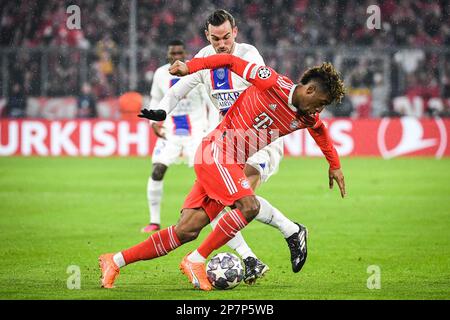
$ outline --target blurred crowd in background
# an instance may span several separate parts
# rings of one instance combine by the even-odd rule
[[[306,68],[325,60],[333,62],[343,74],[347,85],[352,93],[370,92],[372,102],[370,116],[392,115],[392,100],[399,96],[420,96],[427,100],[434,97],[450,100],[450,1],[417,0],[340,1],[284,0],[219,0],[214,2],[203,0],[155,0],[149,1],[137,0],[138,86],[136,90],[144,94],[149,94],[154,72],[165,60],[166,43],[172,39],[183,39],[191,56],[207,44],[204,34],[204,22],[209,13],[218,8],[224,8],[234,15],[239,29],[238,42],[246,42],[257,47],[268,65],[296,80]],[[116,97],[129,90],[129,2],[120,0],[98,1],[91,0],[73,1],[53,0],[1,1],[0,46],[2,76],[0,80],[2,96],[83,96],[87,91],[97,99]],[[66,25],[68,5],[77,4],[81,10],[81,29],[69,30]],[[370,30],[366,24],[369,15],[366,8],[375,3],[381,8],[381,28]],[[353,105],[348,99],[336,110],[336,115],[351,116]],[[439,115],[447,115],[449,110],[440,108]]]

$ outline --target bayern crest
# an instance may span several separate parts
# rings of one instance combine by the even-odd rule
[[[297,120],[292,120],[290,124],[290,128],[293,130],[297,129],[299,125],[299,121]]]
[[[239,179],[239,182],[244,189],[248,189],[250,188],[250,184],[248,180],[244,178],[240,178],[242,179]]]

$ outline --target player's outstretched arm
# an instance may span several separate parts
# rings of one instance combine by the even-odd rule
[[[169,73],[176,76],[185,76],[194,72],[189,72],[189,68],[188,68],[187,64],[179,60],[176,60],[169,68]]]
[[[141,110],[139,117],[146,118],[155,121],[161,121],[165,120],[166,116],[172,112],[177,106],[180,100],[184,97],[200,83],[201,83],[201,79],[199,75],[192,75],[183,78],[176,82],[158,102],[156,106],[155,103],[151,103],[150,110],[143,111],[146,109]],[[183,63],[178,61],[176,62]]]
[[[329,170],[329,186],[331,190],[334,185],[334,181],[336,181],[339,187],[342,198],[344,198],[346,194],[344,175],[341,169],[340,161],[339,156],[333,144],[330,136],[326,127],[320,119],[316,126],[312,128],[308,128],[308,131],[316,142],[320,148],[330,165]]]
[[[217,54],[206,57],[195,58],[185,63],[178,61],[173,64],[169,70],[172,75],[185,76],[183,75],[191,74],[204,69],[215,69],[223,67],[229,67],[231,71],[248,81],[260,89],[264,90],[274,85],[279,75],[271,68],[264,66],[257,65],[256,63],[252,63],[230,54]]]

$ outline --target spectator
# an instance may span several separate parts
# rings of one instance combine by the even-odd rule
[[[25,94],[23,89],[19,83],[15,83],[12,88],[12,92],[6,104],[4,112],[6,117],[13,118],[22,118],[26,117],[27,98]]]
[[[92,93],[92,88],[90,84],[88,83],[84,83],[82,87],[82,92],[80,96],[78,97],[77,106],[77,117],[80,118],[93,118],[97,117],[97,104],[96,99]]]
[[[441,96],[449,96],[448,71],[441,71],[448,58],[437,50],[431,55],[428,46],[450,46],[450,25],[448,1],[410,0],[379,0],[377,4],[381,9],[381,30],[368,30],[366,26],[368,1],[254,0],[226,0],[215,3],[205,0],[154,0],[150,1],[137,1],[138,89],[142,94],[148,90],[153,72],[162,62],[157,57],[162,56],[159,48],[164,48],[166,39],[175,36],[185,38],[190,52],[195,52],[206,45],[202,24],[206,14],[220,6],[227,7],[239,22],[239,42],[250,42],[260,50],[266,63],[295,80],[307,67],[325,60],[337,63],[341,57],[345,58],[339,68],[345,77],[348,87],[368,89],[373,93],[373,116],[378,115],[387,108],[383,93],[387,91],[395,97],[406,95],[411,88],[407,80],[411,77],[420,79],[425,70],[431,70],[431,75],[423,84],[420,94],[435,93],[437,81]],[[88,78],[98,98],[118,96],[129,88],[129,24],[130,2],[121,0],[80,0],[75,2],[81,9],[81,30],[69,30],[66,25],[68,0],[8,0],[0,5],[0,46],[24,47],[26,54],[7,57],[8,74],[10,83],[21,83],[26,94],[79,95],[79,80]],[[389,82],[376,82],[374,74],[382,73],[381,79],[387,81],[385,63],[391,61]],[[35,50],[31,57],[27,47],[59,47],[46,52]],[[332,50],[323,53],[322,49],[314,46],[331,46]],[[351,49],[342,55],[339,46]],[[359,53],[359,45],[370,48]],[[62,48],[70,48],[71,55],[66,52]],[[394,53],[385,48],[396,48]]]
[[[387,113],[388,109],[388,105],[389,91],[387,85],[384,84],[383,75],[379,73],[375,73],[374,78],[374,85],[372,89],[372,104],[371,117],[382,117]]]
[[[353,105],[347,94],[342,100],[341,103],[338,104],[329,109],[334,117],[351,117],[353,113],[354,110]]]

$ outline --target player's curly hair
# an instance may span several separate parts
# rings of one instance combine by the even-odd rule
[[[327,62],[323,62],[320,66],[316,66],[311,68],[305,71],[300,80],[301,84],[305,85],[312,80],[317,81],[323,90],[328,93],[331,99],[330,103],[334,102],[339,103],[341,102],[346,92],[345,86],[340,74],[331,63]]]

